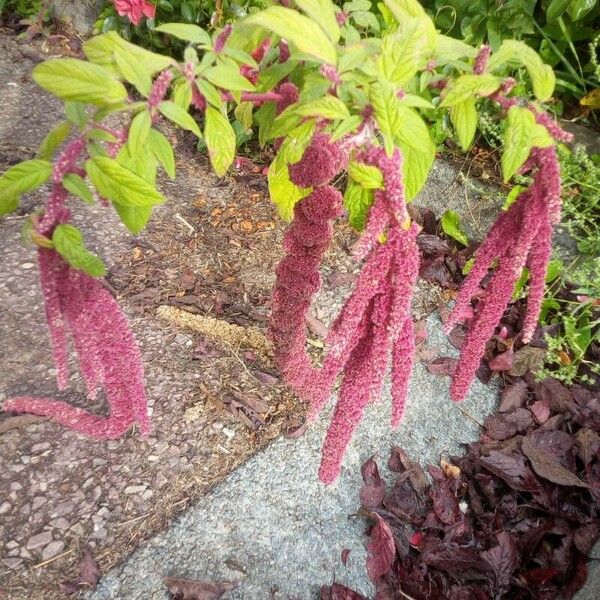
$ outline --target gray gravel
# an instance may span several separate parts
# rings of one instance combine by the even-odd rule
[[[440,454],[460,452],[460,444],[475,440],[479,428],[449,400],[447,378],[430,375],[420,363],[415,369],[411,387],[409,407],[404,424],[394,433],[389,426],[389,391],[384,394],[383,402],[371,408],[359,429],[346,456],[342,473],[335,486],[326,487],[319,483],[316,476],[320,455],[320,448],[328,420],[324,417],[301,439],[280,439],[239,468],[209,494],[190,509],[166,532],[155,537],[122,565],[105,576],[95,591],[87,595],[88,600],[126,599],[131,600],[155,600],[167,598],[161,577],[171,575],[202,579],[240,581],[239,587],[223,598],[253,600],[266,598],[305,599],[317,597],[320,585],[331,582],[333,577],[367,594],[372,591],[364,567],[364,521],[355,515],[359,507],[360,464],[375,453],[381,465],[385,464],[391,445],[401,445],[410,455],[424,463],[439,463]],[[462,408],[481,421],[495,406],[497,391],[494,386],[485,386],[477,382]],[[441,330],[437,316],[428,318],[429,344],[447,355],[454,354]],[[340,553],[345,547],[351,550],[347,566],[340,564]]]

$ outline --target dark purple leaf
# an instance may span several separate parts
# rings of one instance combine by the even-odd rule
[[[480,463],[489,471],[506,482],[512,489],[522,491],[534,491],[538,487],[532,474],[526,466],[524,458],[520,456],[509,455],[499,451],[493,450],[488,455],[479,459]]]
[[[182,579],[171,577],[165,577],[164,582],[172,596],[177,600],[215,600],[219,598],[227,592],[237,587],[238,584],[233,582],[216,582]]]
[[[452,376],[456,368],[457,359],[448,357],[441,357],[435,359],[430,363],[426,365],[427,370],[431,373],[437,375],[441,375]]]
[[[522,441],[522,449],[524,454],[530,461],[535,472],[541,477],[559,485],[567,486],[590,487],[583,481],[573,473],[562,466],[555,456],[548,451],[538,447],[534,444],[529,436],[525,436]]]
[[[519,408],[509,413],[503,413],[493,414],[487,418],[484,424],[485,429],[488,436],[495,440],[504,440],[512,437],[516,434],[525,431],[532,423],[532,417],[529,410],[523,408]]]
[[[574,533],[573,540],[576,547],[583,555],[589,555],[593,547],[600,538],[600,523],[592,523],[579,527]]]
[[[385,496],[385,483],[380,476],[378,467],[372,456],[361,466],[361,472],[364,484],[360,491],[360,498],[362,506],[370,510],[374,510],[380,506]]]
[[[499,412],[509,412],[515,409],[522,407],[528,395],[528,385],[524,380],[520,379],[508,386],[502,391],[501,398],[501,402],[499,408]]]
[[[532,404],[529,408],[535,419],[538,424],[543,424],[549,420],[550,414],[550,408],[549,403],[545,400],[538,400]]]
[[[469,569],[484,570],[486,568],[478,552],[472,547],[462,547],[455,543],[441,543],[441,542],[427,548],[421,553],[421,560],[430,567],[453,573],[464,571]]]
[[[350,552],[350,550],[348,549],[343,549],[341,553],[341,561],[344,566],[346,566]]]
[[[338,583],[334,582],[332,586],[322,586],[320,593],[321,600],[367,600],[367,598],[361,594],[349,588]]]
[[[546,400],[549,404],[552,411],[558,413],[567,412],[570,408],[573,401],[573,396],[569,389],[555,379],[547,379],[538,383],[535,388],[537,399],[542,400]]]
[[[434,257],[451,253],[451,248],[447,241],[437,236],[424,233],[421,233],[417,238],[417,244],[420,250],[427,256]]]
[[[100,568],[97,562],[89,551],[84,553],[84,554],[79,564],[79,573],[80,581],[83,583],[93,587],[97,584],[100,578],[101,572]]]
[[[494,573],[497,585],[500,589],[505,588],[509,585],[513,574],[519,562],[519,555],[516,544],[512,536],[508,532],[504,531],[497,535],[498,545],[481,553],[481,558],[490,565]]]
[[[462,515],[459,508],[457,498],[451,488],[451,484],[446,480],[442,481],[435,481],[431,488],[430,493],[433,503],[433,509],[435,514],[442,523],[449,525],[456,523]]]
[[[495,372],[499,372],[508,371],[512,368],[514,360],[514,351],[512,347],[506,351],[502,353],[497,355],[488,361],[488,365],[491,370]]]
[[[600,448],[600,436],[595,432],[585,427],[580,428],[575,435],[575,444],[577,448],[577,453],[585,465],[589,464],[594,458],[599,456]]]
[[[366,564],[369,577],[373,583],[386,574],[391,569],[395,555],[395,546],[393,534],[390,528],[387,524],[379,515],[375,514],[376,522],[370,533],[370,541],[367,545],[368,554]]]

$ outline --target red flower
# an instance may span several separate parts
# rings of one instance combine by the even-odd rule
[[[145,0],[113,0],[118,15],[127,17],[134,25],[139,25],[144,15],[147,18],[154,18],[156,9],[155,5],[150,3]]]

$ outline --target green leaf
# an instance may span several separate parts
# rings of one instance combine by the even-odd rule
[[[146,72],[151,76],[158,72],[166,69],[174,64],[174,60],[168,56],[157,54],[144,49],[123,39],[114,31],[93,37],[83,43],[83,50],[88,60],[103,67],[115,75],[119,74],[115,57],[116,53],[129,55],[134,58],[140,70]]]
[[[462,41],[438,33],[435,55],[434,55],[437,62],[442,63],[448,63],[459,60],[463,58],[475,58],[477,51],[474,47]]]
[[[545,283],[548,284],[554,281],[561,274],[564,269],[564,263],[558,259],[554,259],[549,261],[546,275],[545,279]]]
[[[540,101],[547,101],[552,97],[556,81],[555,75],[551,67],[545,64],[535,50],[522,41],[512,40],[505,40],[498,51],[490,59],[488,66],[489,70],[494,70],[499,68],[506,64],[513,66],[521,66],[525,67],[531,80],[534,93]]]
[[[137,236],[142,231],[147,224],[152,214],[152,207],[126,206],[115,202],[114,207],[121,220],[130,232]]]
[[[471,146],[476,132],[478,120],[478,115],[476,107],[476,102],[474,97],[470,97],[460,102],[451,106],[449,112],[451,121],[454,127],[460,145],[463,150],[467,150]]]
[[[11,167],[0,176],[0,215],[8,214],[16,209],[21,195],[36,189],[46,182],[50,178],[52,171],[52,166],[50,162],[46,160],[36,159],[31,159],[18,164]]]
[[[378,189],[383,188],[384,184],[382,172],[377,167],[358,162],[352,161],[348,165],[348,174],[351,179],[368,189]]]
[[[215,86],[231,91],[254,91],[256,87],[239,72],[239,68],[230,63],[226,63],[207,69],[202,75]]]
[[[174,153],[171,145],[167,138],[160,132],[152,128],[149,133],[148,142],[148,148],[163,166],[167,174],[172,179],[176,178]]]
[[[509,110],[507,115],[504,148],[501,160],[502,171],[504,182],[508,182],[513,175],[518,171],[525,162],[531,152],[533,132],[536,124],[534,116],[530,110],[516,106],[512,106]]]
[[[416,74],[418,70],[424,67],[429,59],[435,46],[435,30],[431,21],[428,17],[407,19],[395,34],[384,37],[380,56],[378,62],[379,73],[388,81],[398,86],[407,82]]]
[[[334,4],[329,0],[295,0],[295,2],[302,11],[306,13],[313,22],[318,23],[325,32],[331,41],[335,43],[339,40],[341,34],[339,26],[337,22],[335,8]]]
[[[445,234],[449,236],[465,246],[469,246],[469,241],[467,236],[462,230],[460,224],[460,218],[458,214],[451,210],[447,210],[443,215],[441,221],[442,230],[443,230]]]
[[[422,108],[429,109],[434,109],[435,107],[430,101],[420,96],[413,94],[406,94],[401,98],[399,100],[401,105],[412,107]]]
[[[260,147],[263,148],[270,137],[271,128],[276,117],[276,106],[274,102],[269,102],[262,105],[255,113],[255,120],[259,125],[258,138]]]
[[[448,107],[459,103],[474,95],[484,96],[488,96],[495,92],[500,86],[502,79],[489,73],[485,73],[480,75],[474,74],[464,74],[459,77],[445,90],[440,107]]]
[[[34,69],[32,75],[36,83],[54,95],[64,100],[103,105],[118,102],[127,98],[127,92],[124,86],[107,71],[100,66],[73,58],[59,58],[49,60],[39,64]]]
[[[160,32],[175,36],[179,39],[197,44],[212,45],[212,41],[210,35],[203,29],[197,25],[181,23],[164,23],[153,29],[156,32]]]
[[[146,207],[165,202],[164,196],[145,180],[113,159],[99,156],[89,159],[86,163],[85,168],[93,184],[100,195],[111,201],[125,206]]]
[[[240,23],[256,25],[273,32],[290,42],[301,52],[335,66],[337,59],[337,53],[334,45],[320,27],[310,19],[294,10],[280,6],[271,6],[264,10],[253,14]]]
[[[74,173],[67,173],[62,181],[62,185],[72,194],[77,197],[78,197],[88,204],[94,204],[93,194],[82,177]]]
[[[133,85],[146,98],[150,96],[152,88],[152,80],[149,73],[139,68],[139,65],[134,56],[121,52],[116,52],[114,57],[119,73],[125,80]]]
[[[526,190],[527,188],[523,186],[519,185],[515,185],[509,192],[505,201],[501,209],[505,211],[515,202],[522,192]]]
[[[339,123],[332,132],[331,137],[331,141],[337,141],[343,138],[347,134],[355,131],[359,126],[363,120],[362,116],[358,115],[352,115]]]
[[[202,135],[198,125],[191,115],[171,101],[164,101],[159,104],[159,110],[165,117],[173,122],[181,128],[193,132],[200,139]]]
[[[223,101],[220,92],[210,83],[204,79],[198,78],[196,82],[200,91],[204,96],[208,102],[220,110],[221,110],[223,106]]]
[[[391,12],[399,23],[402,23],[408,17],[423,17],[427,16],[425,10],[417,0],[384,0],[384,4]]]
[[[234,110],[234,115],[246,130],[251,129],[253,122],[253,109],[254,105],[250,102],[243,102],[236,106]]]
[[[68,121],[60,121],[45,137],[39,147],[36,158],[44,160],[48,160],[51,159],[55,151],[69,135],[72,124]]]
[[[98,128],[94,128],[86,131],[86,139],[91,140],[95,140],[104,141],[108,142],[113,143],[117,141],[116,137],[111,133],[103,129]]]
[[[81,270],[94,277],[101,277],[105,275],[106,269],[101,259],[96,255],[85,248],[81,232],[74,226],[67,224],[59,224],[55,229],[52,236],[52,240],[54,249],[61,254],[70,265],[76,269]]]
[[[313,137],[316,126],[316,121],[310,120],[303,123],[290,132],[283,142],[280,148],[280,153],[285,161],[290,164],[298,162],[302,157],[306,149],[309,145]]]
[[[388,154],[391,155],[394,147],[394,134],[400,130],[402,123],[400,113],[400,105],[397,98],[395,90],[392,86],[383,82],[380,82],[372,84],[369,89],[370,99],[379,128],[384,136],[384,145]]]
[[[349,223],[355,230],[360,231],[364,230],[366,223],[369,210],[373,202],[374,195],[372,189],[368,189],[350,179],[348,181],[344,195],[344,205],[348,213]]]
[[[65,102],[64,107],[64,111],[65,115],[70,122],[76,125],[79,129],[83,129],[87,122],[87,117],[85,104],[78,102]]]
[[[350,114],[345,104],[337,97],[330,95],[297,105],[293,109],[293,113],[302,117],[318,117],[332,120],[349,118]]]
[[[546,11],[546,17],[547,21],[551,21],[556,19],[562,15],[568,7],[572,0],[552,0]]]
[[[285,150],[282,145],[283,152],[279,152],[269,167],[268,174],[268,185],[270,198],[277,207],[281,218],[286,221],[290,221],[293,216],[293,208],[298,201],[305,197],[311,192],[311,188],[301,188],[297,186],[290,180],[287,161],[284,155]]]
[[[233,162],[235,155],[235,134],[233,129],[227,118],[218,110],[212,106],[208,106],[205,115],[205,121],[204,140],[208,149],[210,160],[216,175],[221,176],[225,175],[227,171]]]
[[[192,99],[192,91],[191,82],[186,79],[181,79],[175,86],[171,97],[173,102],[181,108],[187,112],[189,109]]]
[[[292,70],[296,67],[296,63],[290,60],[283,63],[276,63],[260,71],[257,86],[257,91],[269,91],[275,88],[280,81],[290,74]]]
[[[152,119],[149,110],[144,110],[136,115],[133,119],[130,126],[128,134],[128,142],[132,153],[137,153],[145,146],[152,126]]]

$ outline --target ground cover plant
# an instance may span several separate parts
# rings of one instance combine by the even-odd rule
[[[597,395],[578,385],[567,388],[553,378],[536,383],[530,372],[524,377],[512,377],[503,390],[499,412],[487,418],[481,440],[469,444],[463,456],[442,460],[440,467],[428,466],[427,473],[399,448],[393,448],[387,465],[395,477],[388,488],[372,457],[361,467],[364,484],[360,491],[361,512],[370,519],[367,570],[379,600],[409,598],[416,600],[485,600],[493,598],[536,599],[572,598],[586,580],[588,557],[596,558],[592,547],[600,537],[600,406]],[[322,588],[322,599],[358,600],[364,596],[338,583]]]
[[[518,41],[505,41],[494,54],[489,46],[475,47],[439,34],[418,1],[390,0],[385,4],[395,23],[380,37],[342,44],[340,10],[328,1],[298,0],[298,9],[274,5],[210,34],[196,24],[162,24],[154,30],[187,42],[182,61],[137,47],[111,31],[84,42],[85,59],[53,59],[37,66],[32,75],[39,85],[65,101],[65,119],[48,134],[35,159],[13,166],[0,178],[0,209],[3,214],[17,209],[21,195],[50,182],[50,190],[44,208],[31,218],[24,234],[37,252],[59,390],[68,386],[67,343],[71,337],[90,396],[103,388],[112,414],[106,419],[54,400],[23,397],[6,400],[4,410],[47,415],[77,431],[101,438],[118,436],[137,423],[144,434],[149,427],[139,354],[127,323],[101,279],[106,269],[101,259],[86,248],[81,232],[69,221],[79,202],[96,202],[117,213],[130,232],[138,234],[150,219],[153,207],[167,200],[155,187],[158,167],[174,178],[174,151],[158,127],[163,118],[203,139],[216,175],[224,176],[236,157],[236,136],[229,117],[257,127],[259,143],[272,145],[277,152],[268,170],[269,193],[282,218],[293,221],[283,241],[286,255],[278,267],[270,327],[276,362],[289,385],[309,404],[309,420],[316,418],[340,375],[341,391],[323,450],[320,478],[328,484],[336,479],[347,444],[367,404],[379,396],[388,361],[392,361],[393,426],[402,419],[414,352],[414,336],[410,313],[411,292],[419,267],[418,224],[411,218],[407,203],[421,190],[435,157],[435,146],[421,112],[435,107],[448,113],[462,147],[468,148],[476,134],[479,103],[485,99],[505,122],[502,170],[506,182],[519,173],[531,179],[501,215],[477,251],[446,327],[471,317],[453,378],[452,399],[462,401],[525,266],[529,269],[529,291],[524,318],[518,328],[524,343],[534,334],[543,296],[553,228],[561,218],[560,173],[555,143],[571,139],[542,108],[554,93],[555,75],[531,48]],[[351,295],[332,327],[322,367],[313,366],[304,346],[307,309],[320,284],[319,265],[343,206],[350,223],[363,234],[354,256],[365,263]],[[515,96],[513,72],[525,68],[535,102]],[[348,175],[344,195],[330,183],[344,169]]]

